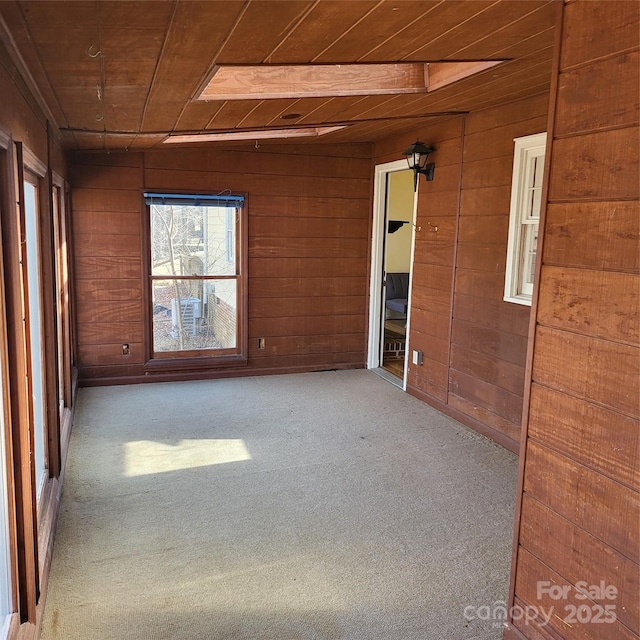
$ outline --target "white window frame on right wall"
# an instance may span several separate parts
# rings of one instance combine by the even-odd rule
[[[546,142],[547,134],[544,132],[515,139],[515,144],[506,267],[504,301],[530,306],[532,302],[533,284],[540,213]]]

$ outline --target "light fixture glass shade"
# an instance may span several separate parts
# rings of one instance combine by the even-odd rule
[[[428,146],[421,142],[416,141],[402,154],[407,158],[408,167],[411,169],[424,169],[426,165],[429,154],[433,152],[433,148]]]
[[[407,159],[408,166],[414,173],[414,191],[417,191],[418,177],[419,174],[424,174],[427,181],[433,181],[433,173],[435,166],[433,163],[427,164],[428,157],[435,149],[426,145],[421,142],[417,141],[402,153]]]

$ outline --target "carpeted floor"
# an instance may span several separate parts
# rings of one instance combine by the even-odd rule
[[[517,458],[366,370],[284,376],[81,389],[68,460],[42,635],[43,640],[484,640],[502,638],[497,621],[474,618],[476,609],[507,598]]]

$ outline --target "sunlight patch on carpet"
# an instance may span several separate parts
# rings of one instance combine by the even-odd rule
[[[192,439],[181,441],[175,445],[143,440],[124,443],[125,463],[125,477],[132,477],[176,471],[201,467],[252,460],[252,457],[242,439]]]

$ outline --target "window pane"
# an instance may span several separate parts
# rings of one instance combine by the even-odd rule
[[[38,215],[38,189],[29,182],[24,181],[25,225],[26,242],[30,324],[33,407],[34,442],[34,459],[36,478],[36,495],[39,502],[47,476],[46,444],[47,440],[45,414],[45,371],[43,365],[42,321],[40,271],[41,265],[39,252]]]
[[[227,280],[205,279],[190,280],[180,279],[167,279],[152,281],[153,313],[153,352],[169,352],[199,350],[226,349],[237,348],[237,284],[235,279]]]
[[[528,224],[523,226],[523,261],[521,279],[520,293],[532,295],[535,275],[535,268],[537,247],[538,231],[538,224]]]
[[[527,191],[527,203],[524,212],[525,216],[524,219],[539,219],[540,215],[541,203],[542,184],[544,164],[544,156],[532,156],[530,159],[530,165],[527,174],[528,183],[526,187]]]
[[[150,206],[151,216],[151,231],[152,275],[161,276],[181,276],[236,275],[235,247],[236,235],[237,210],[233,208],[214,206],[196,206],[162,205],[155,204]]]

